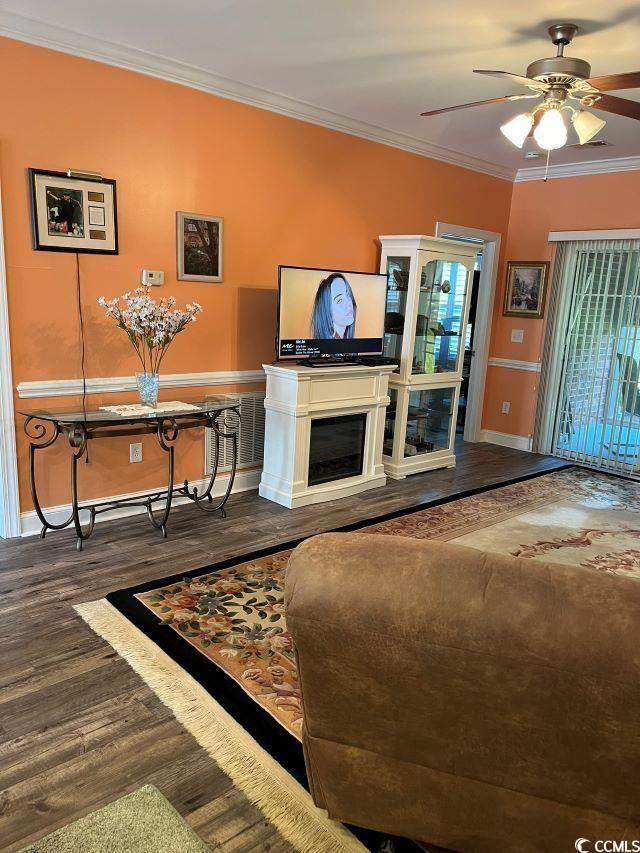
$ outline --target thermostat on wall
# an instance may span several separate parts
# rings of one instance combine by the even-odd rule
[[[146,285],[159,286],[164,284],[164,272],[159,270],[150,270],[144,269],[141,273],[141,283]]]

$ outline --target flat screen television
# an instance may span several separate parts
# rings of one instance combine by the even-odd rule
[[[387,281],[385,274],[378,274],[297,267],[281,265],[279,271],[277,357],[281,359],[336,357],[366,355],[382,355],[383,345]]]

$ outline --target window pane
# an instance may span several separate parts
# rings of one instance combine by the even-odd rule
[[[397,391],[393,388],[389,388],[389,394],[390,402],[387,408],[386,412],[384,434],[383,453],[387,455],[391,455],[393,450],[393,446],[396,424],[397,396]]]

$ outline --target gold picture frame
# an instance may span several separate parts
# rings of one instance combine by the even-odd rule
[[[214,216],[178,211],[177,216],[177,277],[179,281],[185,281],[219,283],[223,281],[223,218]]]
[[[527,318],[542,318],[544,313],[549,265],[548,261],[539,262],[523,261],[521,262],[508,262],[507,269],[503,309],[503,316]]]

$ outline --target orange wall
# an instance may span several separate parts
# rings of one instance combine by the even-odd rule
[[[552,260],[553,245],[548,242],[549,231],[640,228],[640,170],[617,173],[516,183],[513,192],[508,233],[504,254],[505,261]],[[495,367],[488,367],[483,420],[483,428],[521,435],[530,435],[533,429],[538,386],[538,374]],[[492,330],[491,356],[528,361],[541,361],[545,321],[501,316],[504,296],[505,270],[503,265],[499,274]],[[510,343],[512,328],[525,330],[523,344]],[[510,414],[501,414],[502,403],[505,399],[511,402]]]
[[[438,220],[506,233],[512,190],[510,183],[148,77],[6,39],[0,39],[1,114],[0,149],[14,382],[78,377],[80,373],[73,255],[32,250],[25,168],[96,170],[118,181],[119,256],[80,256],[86,327],[88,376],[132,375],[137,365],[123,336],[108,324],[95,302],[99,295],[113,296],[135,287],[142,267],[165,270],[166,283],[161,292],[175,295],[180,304],[196,298],[205,308],[202,317],[175,342],[162,367],[165,373],[256,368],[273,358],[278,263],[375,271],[378,263],[378,233],[433,233]],[[225,216],[224,283],[215,286],[175,281],[175,212],[179,210]],[[153,443],[145,440],[145,463],[130,466],[126,439],[94,444],[90,464],[82,466],[80,488],[83,497],[120,493],[157,485],[162,479],[162,460]],[[42,469],[44,506],[68,501],[66,455],[60,443],[49,451],[51,463]],[[184,437],[178,476],[201,477],[203,469],[201,436]],[[19,470],[22,507],[30,510],[26,472],[27,447],[18,417]],[[16,408],[32,410],[44,405],[74,406],[76,399],[16,400]],[[179,389],[163,393],[164,399],[187,399],[194,396]]]

